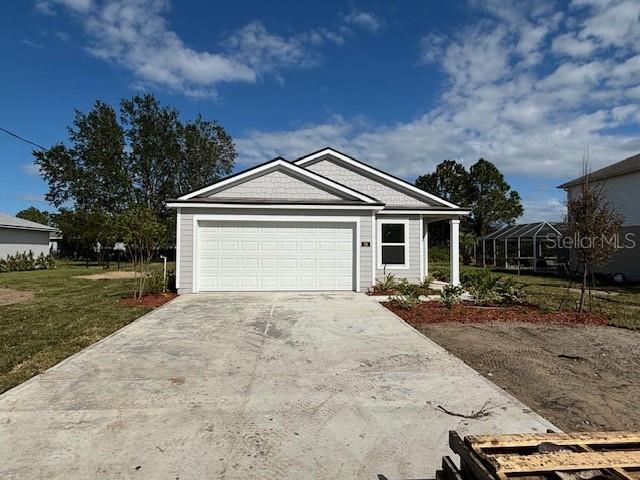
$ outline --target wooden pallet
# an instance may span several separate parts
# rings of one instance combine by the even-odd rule
[[[516,479],[565,480],[607,479],[616,480],[640,480],[640,433],[636,432],[551,433],[467,436],[463,439],[453,430],[449,437],[450,448],[460,456],[460,469],[457,469],[449,457],[444,457],[442,470],[438,471],[436,477],[440,480],[510,480]]]

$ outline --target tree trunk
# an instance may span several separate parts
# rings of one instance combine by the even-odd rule
[[[581,292],[580,296],[578,312],[583,314],[584,308],[585,294],[587,290],[588,276],[588,272],[586,262],[583,266]]]

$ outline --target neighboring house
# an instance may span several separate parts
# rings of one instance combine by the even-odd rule
[[[291,162],[280,157],[226,178],[212,185],[168,202],[169,207],[177,209],[177,285],[179,293],[217,291],[288,290],[342,290],[365,291],[386,273],[418,283],[427,275],[428,223],[439,220],[450,220],[452,283],[459,283],[459,221],[468,211],[419,189],[411,184],[330,148],[326,148]]]
[[[606,198],[616,211],[625,218],[621,229],[619,243],[625,246],[616,251],[608,264],[600,268],[597,273],[616,275],[622,273],[627,281],[640,281],[640,202],[638,198],[640,187],[640,153],[626,159],[590,173],[590,181],[602,185],[606,194]],[[567,192],[567,199],[571,200],[573,196],[579,194],[582,177],[558,186]]]
[[[51,232],[56,232],[55,228],[19,218],[0,213],[0,259],[18,253],[32,251],[35,256],[42,254],[49,254],[50,248],[49,238]]]

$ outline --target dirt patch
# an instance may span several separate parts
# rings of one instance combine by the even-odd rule
[[[438,302],[423,302],[411,309],[404,309],[386,301],[383,305],[412,325],[455,322],[460,323],[484,323],[497,321],[504,322],[557,323],[596,324],[604,325],[608,324],[608,319],[603,315],[592,313],[587,313],[579,315],[575,312],[567,310],[559,311],[545,311],[536,306],[530,305],[500,306],[478,306],[465,302],[448,309],[442,304]]]
[[[141,300],[137,300],[130,297],[121,299],[120,304],[128,306],[140,307],[149,308],[156,308],[164,304],[177,297],[177,294],[173,293],[167,293],[163,294],[158,294],[144,295]]]
[[[23,291],[7,288],[0,288],[0,305],[9,305],[29,301],[34,298],[34,293],[30,291]]]
[[[77,278],[91,280],[100,280],[123,279],[131,279],[136,277],[137,273],[132,271],[106,271],[106,272],[87,275],[83,275],[72,277]]]
[[[463,324],[459,323],[419,324],[416,328],[562,429],[569,431],[620,430],[640,430],[640,410],[637,403],[640,396],[640,332],[606,326],[516,323]]]

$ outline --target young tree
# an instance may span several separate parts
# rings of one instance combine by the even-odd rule
[[[138,204],[130,207],[118,216],[116,220],[118,238],[125,243],[127,257],[134,267],[135,277],[135,288],[133,296],[135,300],[141,300],[144,294],[146,281],[149,274],[149,265],[153,257],[166,235],[166,227],[151,208],[145,205]]]
[[[39,210],[38,208],[32,206],[26,209],[19,211],[16,215],[17,218],[20,218],[34,222],[44,225],[53,226],[51,213]]]
[[[572,259],[576,265],[575,271],[581,275],[581,291],[577,307],[578,312],[583,313],[587,296],[591,299],[591,289],[595,286],[593,273],[595,268],[606,263],[615,252],[617,245],[617,237],[624,220],[607,199],[605,187],[605,183],[593,181],[585,160],[582,176],[576,190],[571,193],[567,202],[567,210],[565,219],[566,227],[566,235],[572,242]],[[589,310],[592,306],[589,301]]]

